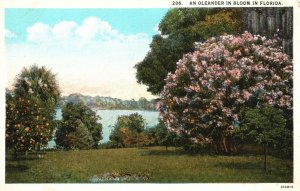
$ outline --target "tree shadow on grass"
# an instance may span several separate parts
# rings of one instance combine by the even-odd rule
[[[185,155],[188,153],[178,150],[148,150],[150,151],[146,151],[142,152],[142,155],[149,155],[164,156],[174,156],[181,155]]]
[[[46,155],[46,152],[40,152],[36,153],[33,152],[29,153],[28,154],[28,155],[23,154],[25,153],[20,153],[16,155],[15,155],[12,153],[6,153],[5,158],[6,161],[22,161],[33,160],[37,160],[44,159]]]
[[[45,158],[33,157],[17,157],[19,158],[14,159],[16,158],[10,159],[5,159],[8,161],[25,161],[38,160],[42,160]]]
[[[146,155],[163,156],[181,156],[185,155],[192,156],[209,156],[213,157],[216,156],[215,154],[211,153],[206,153],[208,152],[202,153],[198,153],[188,152],[180,149],[176,150],[178,149],[174,150],[151,150],[142,152],[142,155]]]
[[[25,171],[29,169],[26,165],[22,165],[18,164],[17,165],[11,164],[7,164],[5,168],[6,172],[21,172]]]
[[[258,164],[251,162],[223,162],[216,164],[215,167],[222,168],[239,169],[261,169],[261,165],[260,167]]]

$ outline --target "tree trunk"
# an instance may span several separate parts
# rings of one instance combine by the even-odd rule
[[[165,147],[166,147],[166,151],[168,151],[168,144],[166,144]]]
[[[221,143],[224,149],[223,152],[224,150],[225,154],[228,154],[228,150],[226,144],[226,137],[223,136],[225,135],[221,135]]]
[[[35,154],[37,158],[40,158],[39,151],[40,153],[40,145],[38,142],[35,146]]]
[[[14,148],[14,152],[13,156],[14,160],[17,160],[18,154],[17,155],[17,150],[18,149]]]
[[[25,154],[25,158],[28,159],[28,151],[26,149]]]
[[[267,147],[265,143],[264,146],[264,170],[267,171]]]
[[[231,137],[231,148],[233,153],[236,153],[237,151],[235,138],[232,136]]]

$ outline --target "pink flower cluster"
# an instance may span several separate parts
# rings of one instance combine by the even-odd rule
[[[165,78],[166,84],[160,95],[160,100],[157,106],[163,120],[169,128],[177,132],[184,132],[187,130],[191,136],[197,136],[197,132],[202,129],[216,127],[225,130],[231,127],[238,118],[239,110],[242,105],[257,104],[266,104],[290,110],[293,108],[293,67],[292,60],[284,53],[278,45],[278,39],[268,39],[258,35],[254,35],[247,32],[238,36],[228,35],[217,38],[211,38],[203,43],[198,43],[195,52],[184,55],[182,59],[178,61],[176,71]]]

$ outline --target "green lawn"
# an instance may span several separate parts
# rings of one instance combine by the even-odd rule
[[[269,172],[263,171],[263,156],[259,155],[251,156],[223,156],[201,155],[192,155],[181,152],[172,148],[168,151],[165,151],[164,147],[150,147],[148,148],[105,149],[93,150],[69,151],[61,151],[49,152],[45,154],[43,159],[21,159],[17,161],[9,160],[6,161],[6,183],[70,183],[89,183],[91,178],[95,175],[110,173],[127,172],[130,174],[145,174],[150,178],[145,182],[162,183],[187,183],[191,182],[196,183],[249,183],[262,182],[266,183],[283,182],[293,182],[293,162],[269,156]]]

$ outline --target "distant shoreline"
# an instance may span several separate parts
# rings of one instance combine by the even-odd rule
[[[89,107],[89,108],[97,110],[139,110],[156,111],[156,107],[155,106],[157,102],[157,100],[156,99],[148,100],[145,98],[141,98],[138,100],[124,100],[116,98],[106,97],[96,96],[92,96],[77,94],[70,94],[69,96],[65,96],[61,97],[60,103],[60,107],[67,103],[82,103]]]
[[[152,110],[140,108],[130,109],[119,108],[115,108],[109,109],[111,108],[105,108],[91,107],[91,109],[95,111],[100,110],[125,110],[134,111],[132,110],[141,111],[148,111],[152,112],[150,111],[155,112],[160,112],[156,110]]]
[[[113,110],[111,111],[116,110],[122,110],[126,111],[124,110],[132,111],[136,110],[137,111],[141,111],[156,112],[160,112],[157,110],[152,110],[140,108],[131,109],[121,108],[106,108],[92,107],[88,107],[94,111],[101,110]],[[60,109],[61,109],[62,106],[57,107]]]

